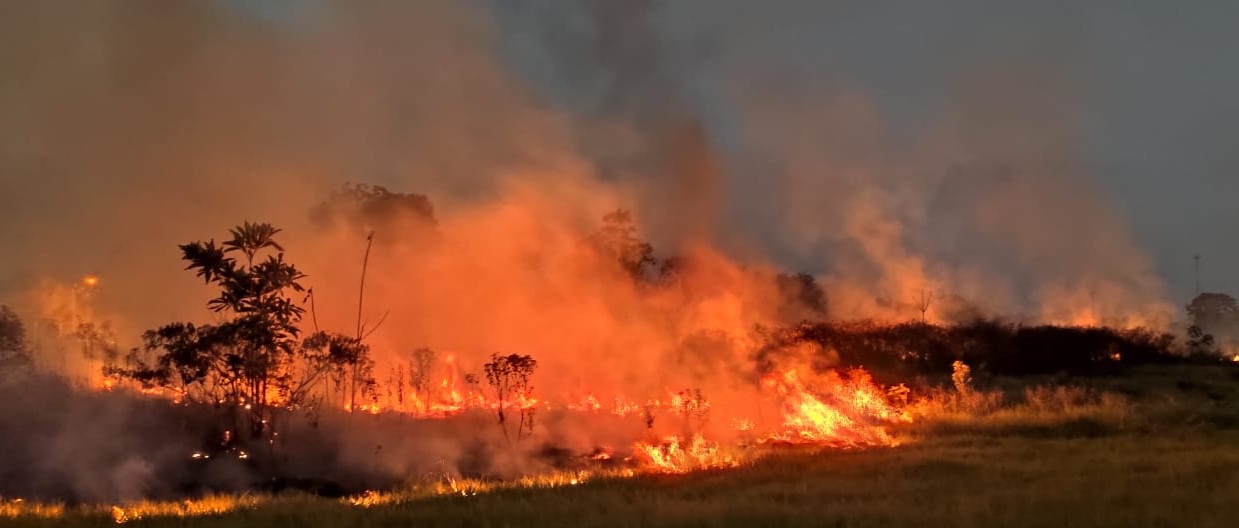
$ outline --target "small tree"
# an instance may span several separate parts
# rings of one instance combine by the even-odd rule
[[[927,312],[930,307],[933,300],[933,292],[922,289],[919,295],[915,300],[915,305],[921,313],[922,317],[921,322],[925,323],[927,319]]]
[[[506,356],[492,355],[491,361],[484,365],[484,370],[488,382],[495,391],[497,398],[497,419],[506,439],[510,441],[508,433],[506,409],[512,400],[516,400],[519,410],[519,420],[517,438],[518,442],[526,431],[532,434],[533,420],[533,409],[527,404],[532,395],[532,388],[528,383],[537,363],[531,356],[514,354]]]
[[[1187,312],[1197,326],[1204,326],[1221,321],[1228,322],[1231,316],[1239,311],[1239,301],[1227,294],[1219,293],[1200,293],[1186,306]]]
[[[1205,333],[1212,335],[1221,344],[1232,343],[1239,339],[1239,304],[1234,297],[1221,293],[1201,293],[1186,306],[1191,325],[1197,327]]]
[[[399,409],[404,410],[405,394],[405,370],[402,364],[397,363],[393,366],[389,367],[389,373],[386,385],[387,398],[389,402],[395,402],[395,406]]]
[[[693,437],[701,432],[708,420],[711,405],[699,388],[680,390],[673,398],[673,411],[683,417],[684,434],[687,439]]]
[[[311,209],[310,216],[313,223],[320,227],[329,229],[342,226],[364,236],[372,232],[378,232],[380,244],[391,242],[411,233],[424,233],[432,231],[436,224],[433,206],[427,197],[419,194],[392,192],[382,186],[346,183],[330,194],[328,198]]]
[[[115,336],[107,323],[98,324],[90,322],[84,322],[79,324],[73,335],[79,342],[82,348],[82,354],[89,361],[99,361],[106,365],[114,364],[119,357],[119,352]]]
[[[7,306],[0,304],[0,374],[4,374],[11,370],[29,365],[31,360],[26,339],[26,333],[24,324],[14,311]]]
[[[169,388],[188,401],[222,407],[245,417],[248,427],[242,430],[255,439],[265,433],[276,409],[290,409],[312,403],[312,389],[330,373],[344,371],[367,362],[368,349],[358,338],[319,331],[302,339],[299,324],[305,310],[293,302],[290,294],[305,291],[300,281],[306,276],[284,259],[283,249],[273,238],[281,231],[268,224],[245,223],[231,230],[231,238],[217,246],[214,240],[181,245],[182,257],[206,284],[216,286],[220,293],[208,302],[209,309],[225,318],[218,324],[200,325],[179,321],[144,333],[144,346],[131,352],[124,367],[109,367],[106,372],[138,381],[144,385]]]
[[[817,320],[825,317],[827,306],[825,292],[817,282],[814,276],[806,273],[788,274],[780,274],[775,277],[776,285],[782,301],[779,312],[782,318],[790,323],[796,323],[806,320]]]
[[[411,360],[409,364],[409,379],[410,385],[420,403],[422,412],[428,412],[430,401],[431,376],[435,359],[435,353],[431,348],[423,347],[413,351]]]
[[[631,213],[623,209],[618,209],[605,215],[602,220],[602,227],[589,239],[595,249],[614,260],[621,270],[635,279],[640,280],[645,278],[647,268],[656,264],[653,254],[652,246],[640,239]]]
[[[1210,334],[1206,333],[1200,326],[1193,325],[1188,328],[1188,340],[1187,344],[1189,355],[1198,357],[1216,356],[1218,352],[1215,343],[1214,337]]]

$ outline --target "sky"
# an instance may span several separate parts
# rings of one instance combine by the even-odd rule
[[[1191,297],[1194,287],[1193,255],[1201,255],[1200,280],[1204,289],[1239,292],[1239,254],[1231,229],[1239,224],[1239,148],[1239,63],[1232,59],[1239,40],[1230,23],[1239,16],[1239,3],[1209,0],[1180,4],[1157,1],[1043,2],[1024,1],[862,2],[684,0],[653,5],[647,45],[660,48],[673,89],[704,115],[712,141],[725,144],[738,120],[727,104],[725,70],[755,63],[783,73],[794,72],[791,82],[845,84],[872,97],[885,123],[908,135],[920,134],[946,111],[943,102],[951,88],[949,74],[968,62],[1045,60],[1071,70],[1083,99],[1077,108],[1086,131],[1081,138],[1081,154],[1134,231],[1137,241],[1153,255],[1157,269],[1178,301]],[[534,81],[548,98],[566,105],[584,104],[604,81],[569,70],[573,66],[553,49],[575,16],[580,23],[583,2],[540,0],[513,3],[495,0],[480,3],[493,11],[503,50],[512,68]],[[312,7],[314,0],[218,0],[226,6],[275,24],[296,24]]]
[[[270,188],[249,189],[247,197],[271,191],[287,173],[318,183],[361,178],[394,185],[413,181],[438,204],[461,200],[488,186],[475,169],[543,154],[539,145],[572,144],[600,167],[603,177],[631,185],[656,245],[669,248],[692,236],[709,236],[730,253],[757,253],[791,269],[855,274],[855,253],[874,261],[917,254],[949,271],[1013,275],[1014,288],[1053,276],[1122,276],[1143,287],[1144,256],[1176,305],[1193,295],[1193,255],[1200,254],[1202,288],[1239,294],[1239,253],[1229,229],[1239,224],[1239,150],[1239,65],[1236,2],[889,1],[585,0],[370,2],[359,4],[329,0],[118,0],[82,3],[74,11],[25,2],[0,5],[0,19],[10,26],[0,38],[0,66],[13,73],[0,83],[0,234],[0,296],[30,281],[32,267],[105,269],[160,253],[142,241],[97,235],[96,229],[139,233],[158,249],[245,212],[241,198],[201,204],[221,186],[268,179]],[[867,225],[894,226],[898,247],[863,243]],[[704,175],[680,178],[667,169],[679,162]]]
[[[759,64],[784,75],[778,81],[830,87],[844,84],[871,97],[884,123],[908,135],[921,134],[950,111],[949,93],[959,80],[952,76],[966,65],[984,63],[996,69],[1022,62],[1043,63],[1049,76],[1067,74],[1078,96],[1071,119],[1078,120],[1080,156],[1131,227],[1138,242],[1149,251],[1176,301],[1190,298],[1194,288],[1193,255],[1202,255],[1200,277],[1203,289],[1239,292],[1239,252],[1231,230],[1239,224],[1239,209],[1232,203],[1239,194],[1239,63],[1232,59],[1239,40],[1229,23],[1239,17],[1239,4],[1223,1],[1169,2],[1004,2],[970,1],[923,2],[695,1],[670,2],[656,15],[659,38],[673,57],[686,57],[673,70],[682,93],[703,109],[715,138],[726,138],[735,118],[724,93],[726,70]],[[554,72],[538,69],[538,61],[517,57],[514,64],[555,87]],[[499,17],[507,33],[520,35],[531,30]],[[531,2],[549,9],[563,8],[565,2]],[[1020,96],[1004,104],[1021,105]],[[560,85],[560,96],[571,95]]]

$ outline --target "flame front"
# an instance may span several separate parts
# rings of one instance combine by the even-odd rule
[[[894,445],[887,431],[884,424],[909,420],[907,415],[893,408],[867,373],[862,370],[851,370],[844,377],[834,370],[820,376],[809,387],[802,379],[802,374],[796,370],[789,370],[767,377],[763,382],[785,405],[783,430],[770,437],[776,440],[798,443],[809,443],[843,447]]]

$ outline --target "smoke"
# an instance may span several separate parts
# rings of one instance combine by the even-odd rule
[[[342,181],[363,181],[428,195],[436,206],[439,237],[376,246],[369,262],[363,320],[380,325],[370,337],[380,380],[427,346],[471,374],[493,353],[529,354],[538,359],[537,392],[558,397],[668,398],[667,390],[702,389],[715,405],[746,419],[759,417],[755,327],[780,324],[776,270],[787,268],[817,275],[833,317],[904,321],[921,316],[913,299],[930,293],[929,319],[949,322],[965,303],[980,313],[1037,321],[1166,325],[1164,288],[1124,223],[1095,184],[1085,150],[1088,57],[1074,54],[1086,31],[1069,12],[1031,9],[1047,35],[988,35],[996,45],[949,62],[936,59],[968,48],[948,35],[955,26],[936,16],[908,38],[941,54],[870,43],[928,92],[920,108],[869,87],[869,79],[897,74],[802,41],[826,19],[840,49],[873,38],[854,34],[882,10],[857,4],[805,7],[655,2],[508,3],[318,1],[259,14],[229,3],[140,1],[81,3],[76,10],[16,2],[1,7],[0,65],[13,79],[0,87],[0,237],[0,300],[16,303],[27,318],[54,318],[42,293],[89,273],[100,276],[87,314],[71,303],[72,319],[108,320],[123,343],[167,320],[204,320],[207,292],[177,261],[176,244],[217,236],[244,220],[267,221],[285,229],[279,238],[315,289],[317,321],[326,329],[354,329],[365,240],[345,230],[324,231],[309,222],[309,208]],[[643,291],[584,244],[604,214],[619,207],[635,210],[642,236],[692,264],[677,288]],[[379,467],[389,475],[470,466],[456,423],[441,432],[378,442],[370,435],[341,435],[342,466]],[[122,457],[109,469],[71,459],[62,463],[117,480],[94,484],[83,496],[134,496],[153,466]],[[641,431],[546,421],[538,433],[577,446],[622,443]],[[735,433],[721,417],[709,424],[715,436]],[[520,461],[491,461],[486,466],[517,468]]]
[[[620,160],[649,178],[631,177],[654,240],[674,252],[682,233],[693,233],[741,259],[757,253],[793,269],[812,272],[830,286],[831,311],[838,317],[909,318],[912,299],[929,290],[941,299],[962,297],[985,313],[1056,322],[1167,325],[1171,315],[1162,283],[1098,182],[1088,132],[1096,127],[1095,99],[1089,21],[1092,11],[1064,6],[995,6],[961,1],[946,7],[904,6],[898,11],[852,3],[828,5],[662,2],[540,2],[497,6],[505,28],[507,56],[545,94],[590,119],[585,130],[608,148],[588,151],[608,175]],[[701,125],[701,133],[677,144],[675,120]],[[662,153],[673,150],[697,165],[668,163]],[[944,320],[955,310],[940,303],[930,314]],[[948,13],[967,12],[967,26]],[[595,124],[598,115],[610,117],[604,128]]]
[[[3,124],[2,236],[8,256],[0,265],[6,298],[45,276],[71,281],[87,271],[101,276],[100,301],[135,320],[134,330],[197,307],[183,301],[196,292],[174,266],[158,265],[176,257],[175,244],[208,236],[247,218],[272,222],[291,231],[306,223],[306,209],[329,188],[347,180],[393,184],[433,195],[440,205],[488,194],[498,169],[562,156],[566,137],[553,114],[534,105],[491,55],[485,16],[449,1],[425,4],[324,2],[313,4],[312,15],[292,27],[273,26],[208,2],[136,2],[93,4],[66,13],[39,6],[7,6],[3,63],[15,76],[0,96],[9,119]],[[165,287],[168,295],[138,295]]]
[[[68,281],[87,271],[104,277],[100,302],[134,320],[127,331],[194,309],[192,288],[167,261],[177,243],[208,236],[244,218],[262,219],[301,232],[307,205],[342,180],[369,181],[427,194],[444,209],[497,200],[511,174],[573,173],[604,188],[612,203],[636,209],[649,238],[667,255],[704,244],[746,260],[760,255],[833,283],[831,305],[838,317],[907,316],[898,306],[923,289],[961,295],[995,313],[1059,319],[1055,290],[1110,306],[1096,309],[1104,321],[1159,320],[1144,314],[1164,296],[1149,263],[1094,183],[1082,152],[1087,58],[1064,52],[1083,48],[1084,30],[1070,11],[1031,10],[1048,24],[1038,31],[994,37],[996,45],[941,65],[924,83],[938,105],[909,111],[921,124],[891,121],[890,95],[864,93],[873,65],[820,64],[847,58],[827,48],[808,58],[796,40],[810,21],[830,16],[840,44],[855,44],[846,28],[879,15],[859,7],[822,9],[700,9],[656,2],[598,2],[485,7],[476,5],[318,2],[254,13],[209,2],[168,5],[132,3],[87,6],[66,15],[35,6],[9,6],[4,60],[18,76],[1,95],[12,118],[4,123],[3,236],[10,255],[0,270],[7,298],[48,276]],[[950,25],[931,21],[908,38],[930,40]],[[1110,299],[1107,292],[1138,291],[1139,299]],[[1054,214],[1029,211],[1029,194]],[[169,295],[137,295],[155,283]],[[899,64],[937,56],[922,50]],[[963,44],[949,40],[937,47],[960,52]],[[689,15],[701,27],[686,30]]]

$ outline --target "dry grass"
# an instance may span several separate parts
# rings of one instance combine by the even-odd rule
[[[1036,434],[1054,436],[1094,435],[1123,430],[1136,423],[1133,419],[1133,405],[1126,396],[1112,392],[1103,392],[1079,387],[1038,385],[1024,389],[1021,393],[1013,396],[1000,391],[939,391],[912,403],[908,408],[914,422],[901,430],[916,436],[951,434],[1023,435]]]
[[[128,504],[111,506],[109,510],[112,520],[117,524],[152,518],[185,517],[215,516],[243,509],[254,508],[261,504],[262,498],[252,495],[217,495],[188,500],[171,502],[145,501]]]
[[[19,498],[11,500],[0,500],[0,519],[9,518],[57,518],[63,516],[66,512],[65,507],[60,504],[46,504],[34,502],[29,502]]]

